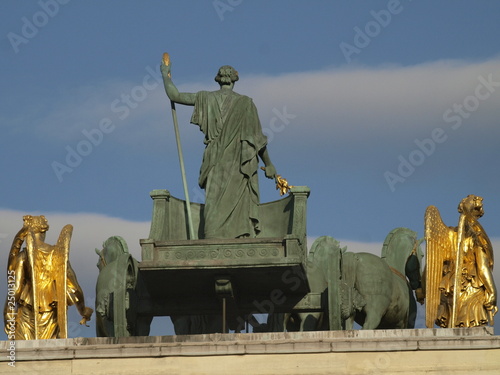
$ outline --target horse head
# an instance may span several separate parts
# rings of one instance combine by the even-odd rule
[[[117,259],[120,254],[128,253],[128,247],[125,241],[122,237],[118,236],[112,236],[106,240],[103,244],[103,250],[94,249],[99,256],[99,260],[97,264],[98,269],[100,270],[112,262]]]

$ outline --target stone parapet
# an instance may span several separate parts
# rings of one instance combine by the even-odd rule
[[[110,338],[82,338],[15,342],[15,368],[8,365],[9,340],[0,342],[0,351],[5,354],[0,356],[0,374],[8,373],[47,374],[53,375],[64,374],[198,374],[363,374],[422,374],[426,373],[447,374],[500,374],[500,336],[493,336],[493,328],[484,328],[403,330],[295,332],[277,333],[225,334]]]

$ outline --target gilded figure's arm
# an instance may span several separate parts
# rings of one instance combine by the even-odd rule
[[[87,321],[91,320],[91,316],[93,312],[93,309],[85,306],[85,303],[83,291],[79,284],[74,271],[72,268],[70,263],[68,263],[67,274],[68,279],[67,281],[68,287],[75,298],[74,302],[79,312],[82,317],[80,324],[86,324]]]
[[[27,261],[25,252],[20,254],[21,248],[25,240],[28,230],[28,229],[25,225],[21,230],[19,230],[14,239],[10,250],[7,269],[9,274],[13,274],[14,278],[14,294],[16,302],[18,301],[22,291],[22,286],[25,278],[24,272],[25,262]]]
[[[475,253],[476,257],[478,275],[484,286],[486,291],[486,299],[484,302],[484,306],[488,309],[494,309],[496,305],[497,295],[496,287],[494,281],[491,268],[491,260],[488,256],[486,251],[480,245]]]
[[[24,226],[16,235],[14,239],[10,250],[7,267],[7,282],[9,291],[6,297],[3,314],[4,318],[4,329],[7,335],[12,334],[10,326],[15,319],[17,308],[16,306],[19,301],[25,276],[24,271],[25,253],[20,252],[26,233],[26,229]],[[13,293],[9,292],[13,290]]]
[[[10,271],[12,268],[15,260],[24,242],[25,238],[27,234],[27,229],[24,225],[21,230],[19,230],[14,239],[10,250],[8,262],[8,270]]]
[[[24,250],[17,258],[13,269],[14,273],[14,279],[15,300],[17,303],[20,299],[23,290],[23,286],[26,281],[25,279],[26,275],[25,267],[26,267],[28,261],[27,256]]]

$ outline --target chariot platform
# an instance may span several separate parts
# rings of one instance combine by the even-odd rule
[[[153,200],[153,210],[150,233],[147,239],[141,239],[142,258],[138,265],[138,271],[147,292],[139,296],[138,315],[163,316],[198,314],[227,314],[229,328],[235,329],[235,318],[257,313],[290,312],[296,305],[319,306],[319,296],[305,298],[310,291],[305,273],[307,252],[306,223],[306,209],[309,187],[293,187],[289,196],[276,201],[259,205],[262,231],[257,238],[219,239],[203,239],[203,204],[191,203],[192,220],[199,239],[189,239],[186,201],[174,197],[166,190],[155,190],[150,193]]]

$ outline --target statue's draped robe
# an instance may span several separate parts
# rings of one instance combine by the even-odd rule
[[[200,130],[204,133],[206,146],[200,171],[199,184],[206,192],[204,215],[205,229],[204,227],[204,238],[221,238],[254,237],[260,232],[258,214],[259,194],[257,170],[258,166],[258,153],[266,146],[267,138],[263,135],[256,108],[251,98],[236,93],[230,90],[221,90],[213,92],[202,91],[197,93],[191,122],[200,126]]]
[[[488,324],[489,319],[487,311],[484,306],[486,299],[486,290],[481,279],[481,271],[478,266],[480,257],[486,256],[488,249],[484,249],[476,244],[470,244],[472,245],[464,255],[463,264],[460,297],[457,302],[458,317],[457,318],[456,326],[474,327]]]

